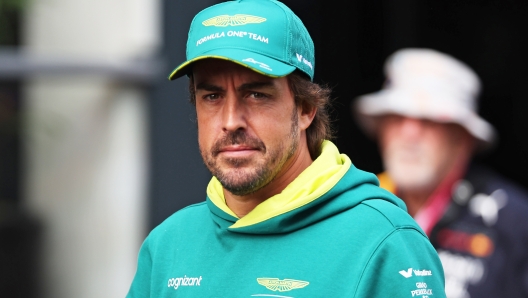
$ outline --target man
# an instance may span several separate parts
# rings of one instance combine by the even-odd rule
[[[221,3],[201,11],[192,21],[187,46],[187,60],[170,74],[171,80],[188,74],[190,80],[191,102],[196,106],[199,146],[204,162],[214,176],[208,185],[206,201],[178,211],[151,232],[141,248],[137,272],[127,297],[438,297],[443,297],[443,271],[437,255],[427,238],[407,213],[402,201],[379,187],[375,176],[355,168],[347,156],[339,153],[336,147],[326,139],[330,135],[327,107],[330,91],[312,82],[315,64],[313,43],[305,27],[296,15],[281,2],[270,0],[241,0]]]
[[[409,212],[428,235],[438,251],[444,267],[446,278],[446,293],[449,298],[466,297],[528,297],[528,254],[526,248],[528,241],[528,196],[524,191],[488,170],[470,164],[472,154],[488,147],[494,142],[495,134],[493,127],[475,113],[480,86],[478,77],[470,68],[450,56],[428,49],[404,49],[393,54],[386,63],[385,70],[387,77],[386,86],[379,92],[362,96],[355,104],[355,110],[360,124],[368,133],[377,137],[386,171],[379,176],[381,186],[396,194],[405,201]]]

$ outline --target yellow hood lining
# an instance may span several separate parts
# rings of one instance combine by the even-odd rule
[[[253,210],[230,227],[231,228],[239,228],[257,224],[272,218],[286,213],[301,207],[312,202],[326,193],[336,185],[349,169],[352,163],[348,156],[340,154],[336,146],[331,141],[324,141],[322,145],[322,152],[320,156],[280,193],[266,200],[260,204]],[[237,219],[238,217],[226,204],[223,192],[223,187],[217,179],[213,176],[207,188],[207,195],[214,204],[223,211]]]

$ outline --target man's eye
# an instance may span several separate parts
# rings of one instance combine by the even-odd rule
[[[252,92],[248,95],[251,97],[259,99],[263,98],[267,98],[268,96],[266,94],[258,92]]]
[[[219,94],[215,94],[217,93],[213,94],[208,94],[203,97],[204,99],[209,100],[216,100],[220,98]]]

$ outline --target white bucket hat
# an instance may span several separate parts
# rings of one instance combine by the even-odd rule
[[[404,49],[398,51],[389,57],[385,64],[385,72],[387,79],[383,89],[378,92],[361,96],[353,103],[353,109],[359,124],[368,133],[374,136],[379,116],[386,114],[394,114],[417,118],[423,118],[438,122],[456,123],[462,126],[479,141],[479,147],[484,148],[494,143],[496,137],[495,128],[477,115],[477,100],[480,90],[480,82],[478,76],[468,66],[448,55],[429,49]]]

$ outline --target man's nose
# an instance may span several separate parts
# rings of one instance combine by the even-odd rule
[[[409,137],[418,137],[421,135],[423,128],[424,123],[421,119],[406,117],[401,120],[400,129],[402,135]]]
[[[247,119],[247,113],[246,108],[243,103],[241,99],[235,94],[230,94],[226,96],[226,97],[222,112],[223,130],[226,131],[235,131],[239,129],[245,129],[247,125],[246,121]]]

